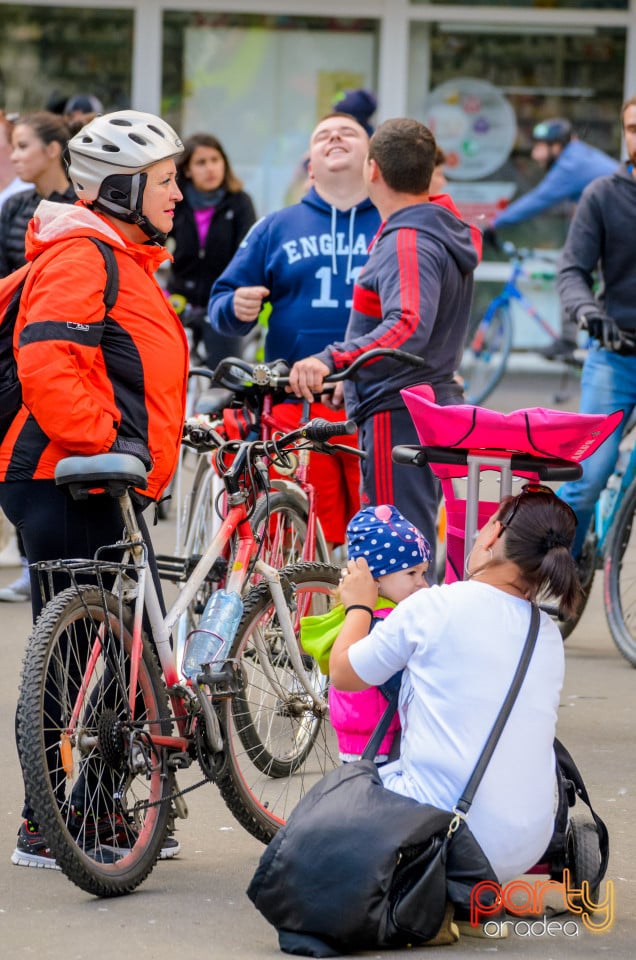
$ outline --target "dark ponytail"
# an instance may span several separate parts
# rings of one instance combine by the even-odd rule
[[[525,492],[502,501],[497,517],[504,526],[503,542],[505,557],[516,564],[532,599],[549,595],[557,601],[562,615],[571,616],[577,611],[581,591],[576,566],[571,551],[576,525],[576,518],[571,508],[547,488],[536,492]]]

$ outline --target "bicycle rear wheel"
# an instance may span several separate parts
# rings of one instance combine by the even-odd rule
[[[606,550],[604,564],[606,617],[612,637],[619,651],[629,662],[632,666],[636,666],[636,531],[634,527],[634,514],[636,510],[636,484],[632,484],[625,496],[612,525]]]
[[[223,704],[223,725],[226,733],[227,767],[217,783],[223,798],[238,821],[259,840],[268,842],[306,791],[325,773],[339,763],[336,738],[327,718],[327,677],[321,674],[315,661],[307,655],[303,655],[309,682],[321,701],[317,707],[299,681],[291,663],[267,583],[263,582],[252,589],[245,599],[244,612],[232,653],[240,665],[240,691]],[[302,563],[287,567],[280,573],[287,594],[297,637],[301,616],[325,613],[336,603],[333,592],[340,575],[338,568],[321,564]]]
[[[483,317],[474,333],[470,333],[464,348],[460,370],[465,386],[466,403],[477,405],[483,403],[496,387],[504,375],[511,350],[513,333],[512,319],[509,306],[497,306],[490,317]]]
[[[171,733],[167,696],[153,651],[145,639],[133,697],[130,692],[132,617],[116,597],[95,586],[65,589],[46,606],[34,626],[24,660],[18,706],[18,742],[27,795],[52,852],[64,873],[83,890],[100,897],[130,893],[148,876],[158,858],[168,823],[175,778],[151,743],[153,733]],[[132,698],[136,710],[133,719],[129,705]]]

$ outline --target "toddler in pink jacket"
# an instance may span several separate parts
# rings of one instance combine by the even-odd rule
[[[430,545],[420,531],[392,505],[378,505],[360,510],[350,521],[347,527],[347,554],[349,560],[363,556],[380,589],[373,622],[385,618],[398,603],[417,590],[428,585],[426,580],[431,554]],[[345,692],[329,687],[330,721],[337,735],[340,758],[344,761],[359,759],[387,705],[387,698],[378,687],[356,692]],[[385,762],[388,758],[395,735],[400,726],[397,711],[375,758],[376,763]]]

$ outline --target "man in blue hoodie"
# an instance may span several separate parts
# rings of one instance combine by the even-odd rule
[[[412,421],[399,393],[402,388],[426,381],[432,385],[439,404],[463,403],[463,392],[455,379],[469,318],[473,285],[473,273],[481,256],[481,232],[461,220],[449,197],[443,194],[429,200],[429,186],[436,159],[436,143],[429,129],[413,119],[393,119],[380,125],[370,140],[364,171],[370,196],[384,220],[367,262],[356,282],[350,319],[344,339],[295,364],[290,375],[291,390],[298,396],[309,396],[320,391],[324,377],[347,366],[362,353],[377,347],[401,348],[427,360],[426,368],[415,368],[391,359],[380,359],[360,369],[355,382],[346,381],[344,393],[347,413],[358,423],[361,446],[369,455],[362,465],[363,504],[391,503],[410,518],[432,544],[436,542],[437,484],[428,467],[420,470],[394,464],[390,458],[393,445],[419,442]]]
[[[214,329],[223,334],[246,335],[254,327],[264,303],[271,307],[265,344],[265,360],[284,359],[290,364],[343,337],[351,307],[354,282],[367,257],[367,250],[380,224],[379,214],[369,199],[363,176],[363,166],[368,147],[368,134],[352,116],[336,112],[320,120],[310,137],[309,176],[313,184],[301,202],[260,219],[246,236],[229,265],[212,287],[207,314]],[[346,523],[359,508],[359,465],[353,456],[313,454],[309,477],[316,490],[317,509],[326,539],[335,544],[344,542]],[[293,429],[300,419],[302,404],[289,402],[274,411],[281,429]],[[332,420],[344,419],[343,411],[313,403],[311,416],[325,416]],[[356,446],[355,437],[348,440]]]

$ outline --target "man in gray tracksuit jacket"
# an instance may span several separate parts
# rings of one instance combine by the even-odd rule
[[[355,381],[347,381],[344,392],[347,414],[358,423],[360,443],[368,455],[362,466],[362,504],[392,503],[435,544],[438,490],[432,472],[393,464],[390,453],[395,444],[419,442],[413,424],[399,391],[416,383],[430,382],[440,404],[461,403],[464,395],[454,378],[461,354],[470,312],[474,272],[481,255],[481,233],[461,220],[448,195],[429,200],[428,187],[435,160],[435,141],[430,131],[416,120],[398,119],[382,123],[371,139],[364,172],[370,195],[384,221],[354,287],[352,310],[343,342],[330,344],[321,352],[293,365],[289,383],[298,396],[320,391],[325,375],[346,367],[361,354],[377,347],[400,348],[418,355],[426,361],[425,368],[415,368],[393,359],[378,359],[360,370]]]

